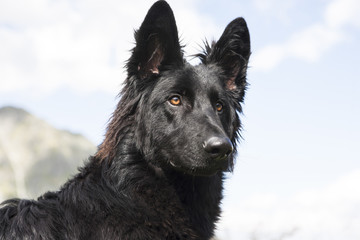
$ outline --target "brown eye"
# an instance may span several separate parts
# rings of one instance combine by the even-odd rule
[[[221,112],[223,109],[223,104],[221,102],[217,102],[215,106],[216,110],[219,112]]]
[[[175,106],[179,106],[181,104],[181,100],[179,96],[172,96],[169,100],[170,103]]]

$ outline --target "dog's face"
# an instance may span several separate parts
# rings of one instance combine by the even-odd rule
[[[193,66],[185,62],[179,42],[173,13],[165,1],[159,1],[150,9],[142,25],[135,35],[136,41],[136,46],[128,63],[128,77],[126,88],[139,95],[135,119],[137,123],[135,138],[137,147],[148,161],[159,167],[176,169],[185,173],[195,175],[212,175],[217,172],[229,169],[232,165],[235,143],[240,126],[240,122],[237,112],[242,112],[240,103],[243,99],[246,83],[246,71],[248,59],[250,55],[250,43],[248,30],[245,21],[241,18],[236,19],[228,25],[218,42],[206,47],[206,53],[197,55],[203,60],[199,65]]]
[[[151,89],[143,98],[142,111],[140,111],[138,123],[142,126],[140,130],[142,136],[138,144],[148,160],[164,163],[184,172],[204,175],[213,174],[217,171],[228,169],[229,157],[233,149],[233,145],[230,139],[234,139],[234,128],[232,121],[236,120],[236,112],[222,84],[222,79],[218,76],[219,69],[215,66],[200,65],[195,67],[186,65],[178,69],[167,71],[160,75]]]

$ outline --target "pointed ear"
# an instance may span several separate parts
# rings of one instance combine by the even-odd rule
[[[226,88],[232,91],[238,90],[236,91],[244,92],[246,85],[246,74],[248,62],[251,53],[250,46],[250,38],[249,33],[246,22],[243,18],[238,18],[229,23],[220,38],[211,48],[209,46],[205,47],[211,52],[203,60],[207,64],[214,63],[222,68],[226,77],[225,82]]]
[[[132,55],[127,64],[129,76],[136,75],[143,79],[153,74],[159,74],[162,69],[161,68],[167,65],[179,65],[183,63],[183,57],[181,47],[179,42],[177,29],[175,19],[172,11],[169,5],[164,1],[158,1],[150,8],[139,30],[135,32],[136,47],[132,51]]]

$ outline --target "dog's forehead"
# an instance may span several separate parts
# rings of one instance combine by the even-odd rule
[[[200,64],[201,65],[193,66],[189,66],[189,72],[191,72],[190,76],[189,77],[186,81],[188,86],[193,88],[197,93],[202,94],[200,93],[208,94],[209,91],[221,91],[223,90],[222,85],[220,79],[219,71],[215,66]]]
[[[196,76],[197,81],[204,87],[209,86],[219,85],[220,84],[219,75],[219,68],[214,65],[208,65],[200,64],[196,66],[193,66],[193,70]]]
[[[219,79],[219,70],[214,66],[209,66],[201,64],[196,66],[188,65],[183,68],[179,69],[176,71],[169,71],[163,78],[164,84],[168,83],[172,87],[177,88],[175,87],[182,88],[189,88],[195,90],[207,89],[211,87],[221,87],[221,83]]]

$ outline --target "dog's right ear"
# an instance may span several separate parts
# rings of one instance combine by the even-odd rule
[[[136,46],[132,51],[132,55],[127,63],[127,67],[129,76],[135,75],[142,79],[146,78],[154,74],[159,74],[167,66],[178,66],[183,64],[183,55],[179,41],[177,28],[173,12],[170,7],[166,2],[161,0],[155,3],[148,12],[140,28],[135,33]]]
[[[225,87],[230,91],[237,94],[236,98],[242,103],[246,85],[246,74],[249,58],[251,53],[250,46],[250,37],[246,22],[243,18],[237,18],[228,24],[219,40],[217,42],[213,42],[212,45],[206,44],[204,53],[198,55],[204,64],[215,64],[222,68],[225,78]]]

